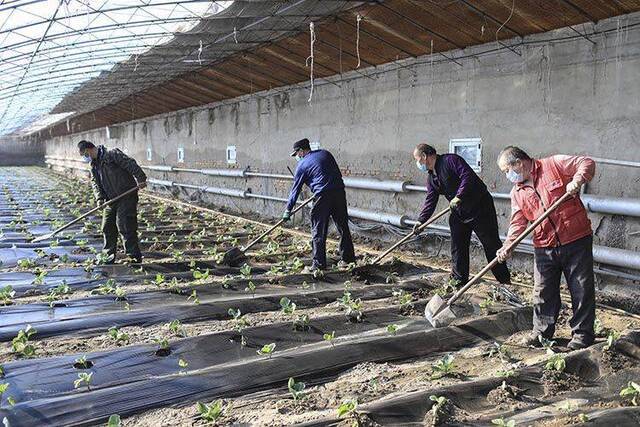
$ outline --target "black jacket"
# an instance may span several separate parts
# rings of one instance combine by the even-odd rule
[[[419,216],[419,221],[424,222],[430,218],[436,207],[439,195],[444,195],[449,202],[455,197],[459,197],[461,201],[459,205],[453,212],[465,223],[473,221],[480,213],[484,203],[492,200],[486,186],[463,158],[455,154],[437,155],[434,171],[429,171],[427,182],[427,195],[421,212]]]
[[[91,163],[92,186],[94,194],[97,200],[109,200],[121,194],[134,187],[138,184],[146,181],[147,177],[135,160],[127,156],[119,148],[108,150],[101,144],[98,148],[98,156]]]

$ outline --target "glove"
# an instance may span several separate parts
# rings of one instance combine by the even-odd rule
[[[285,210],[282,216],[282,220],[286,222],[290,220],[291,216],[291,212],[289,210]]]
[[[458,207],[461,202],[461,200],[460,198],[456,196],[450,201],[449,206],[453,209]]]
[[[418,223],[414,224],[412,232],[416,235],[420,234],[420,232],[419,227],[423,224],[420,222],[416,222]]]
[[[579,179],[573,179],[566,187],[566,192],[574,196],[579,193],[580,189],[581,189],[582,183]]]
[[[512,254],[512,250],[510,250],[505,246],[501,247],[496,253],[496,258],[497,256],[499,263],[503,263],[508,259],[510,258]]]

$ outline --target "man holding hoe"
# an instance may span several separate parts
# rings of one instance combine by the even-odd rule
[[[560,278],[564,273],[571,297],[573,316],[570,321],[573,336],[567,348],[574,350],[590,346],[594,340],[595,300],[592,246],[593,240],[590,220],[579,197],[573,197],[562,203],[534,230],[533,239],[534,249],[533,332],[522,341],[523,345],[542,346],[542,338],[552,340],[561,305],[560,292]],[[539,217],[557,200],[567,193],[577,196],[583,184],[591,181],[595,172],[595,162],[590,158],[579,156],[556,155],[540,159],[533,159],[518,147],[508,146],[499,154],[498,165],[513,185],[511,192],[511,217],[507,240],[497,254],[502,263],[512,255],[506,248],[528,225]]]

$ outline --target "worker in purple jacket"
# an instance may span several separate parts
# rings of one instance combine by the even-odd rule
[[[431,217],[436,207],[440,195],[444,195],[449,202],[451,210],[449,221],[451,236],[452,280],[465,284],[469,278],[469,248],[472,230],[476,234],[484,249],[487,260],[491,261],[496,255],[496,251],[503,246],[499,236],[496,212],[492,197],[483,182],[462,157],[455,154],[438,155],[433,147],[426,144],[418,144],[413,153],[418,169],[428,173],[426,198],[413,232],[418,233],[417,228]],[[510,284],[510,273],[505,263],[499,263],[492,270],[494,277],[502,284]]]

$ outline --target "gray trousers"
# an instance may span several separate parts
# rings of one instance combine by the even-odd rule
[[[534,289],[533,302],[534,306],[533,325],[533,331],[550,340],[555,332],[555,326],[561,306],[560,291],[560,278],[563,273],[570,291],[573,314],[570,323],[572,330],[572,339],[590,345],[594,340],[595,298],[592,246],[593,242],[593,236],[587,236],[571,243],[553,248],[535,248],[534,261]]]

